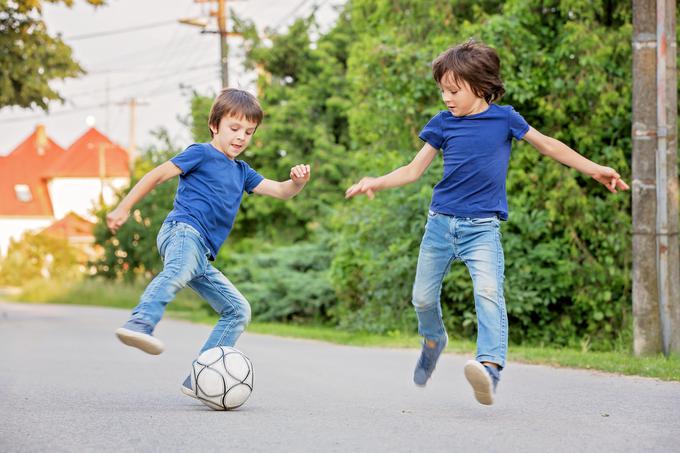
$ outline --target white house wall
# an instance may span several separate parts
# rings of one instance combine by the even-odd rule
[[[48,182],[48,188],[55,218],[60,219],[72,211],[91,221],[96,221],[96,218],[93,214],[95,208],[99,206],[99,201],[100,193],[102,189],[101,180],[97,178],[54,178]],[[105,180],[103,195],[104,200],[107,205],[113,204],[115,200],[115,193],[120,189],[126,187],[129,183],[129,178],[112,178]]]
[[[54,219],[50,217],[0,217],[0,256],[5,256],[11,239],[18,240],[26,231],[37,232],[45,228],[53,223]]]

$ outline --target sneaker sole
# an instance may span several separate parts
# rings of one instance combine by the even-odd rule
[[[470,360],[465,364],[464,371],[465,376],[473,389],[475,398],[480,404],[487,405],[492,405],[493,401],[492,384],[491,379],[483,365],[475,360]]]
[[[125,344],[139,349],[149,354],[156,355],[161,354],[164,349],[163,343],[152,336],[133,331],[122,327],[116,330],[115,333],[119,340]]]

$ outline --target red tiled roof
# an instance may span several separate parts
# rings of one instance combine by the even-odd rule
[[[46,182],[53,177],[85,177],[98,178],[102,170],[105,177],[129,177],[128,160],[128,153],[94,128],[89,129],[65,151],[46,135],[44,126],[38,125],[34,132],[5,157],[0,157],[0,216],[53,216],[53,210]],[[32,199],[27,202],[20,201],[17,197],[15,186],[19,184],[28,185]],[[100,166],[100,148],[104,157],[103,165]]]
[[[100,171],[104,172],[104,177],[129,177],[128,154],[124,149],[113,142],[93,127],[91,128],[71,145],[63,156],[51,166],[45,176],[49,178],[60,177],[100,177]],[[100,151],[104,158],[104,164],[100,166]]]
[[[73,212],[69,212],[65,217],[41,231],[41,234],[46,234],[55,237],[66,239],[76,237],[93,237],[93,231],[95,224],[81,217]]]
[[[53,213],[46,182],[43,178],[45,171],[65,154],[65,150],[47,137],[43,125],[38,125],[35,131],[20,144],[8,155],[0,159],[0,215],[23,216],[52,216]],[[25,202],[18,200],[14,187],[19,184],[28,185],[32,197],[31,201]]]

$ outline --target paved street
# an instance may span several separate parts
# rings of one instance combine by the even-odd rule
[[[461,370],[468,357],[445,354],[427,388],[414,387],[410,376],[419,351],[338,346],[314,341],[288,339],[245,333],[237,346],[252,359],[255,371],[255,389],[252,398],[237,412],[217,412],[179,392],[179,386],[211,327],[166,319],[159,324],[156,335],[166,343],[166,353],[153,357],[118,343],[112,331],[126,320],[128,311],[89,307],[0,303],[0,452],[162,451],[309,452],[498,452],[680,451],[680,383],[611,375],[603,373],[509,363],[500,383],[496,406],[484,407],[475,402]]]

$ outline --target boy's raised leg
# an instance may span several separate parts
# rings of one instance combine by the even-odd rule
[[[160,354],[164,348],[163,343],[152,335],[154,328],[161,318],[168,303],[173,300],[175,296],[192,278],[203,273],[207,263],[206,250],[198,233],[186,224],[175,222],[163,224],[158,234],[157,244],[164,263],[164,268],[149,284],[140,298],[140,302],[133,310],[130,320],[123,326],[115,331],[118,338],[125,344],[139,349],[147,353],[155,355]]]
[[[446,240],[446,236],[449,226],[450,217],[436,214],[430,214],[420,248],[416,273],[413,289],[412,303],[417,315],[420,335],[424,337],[422,351],[414,371],[414,383],[418,386],[425,386],[436,366],[437,361],[448,343],[448,337],[443,323],[440,302],[440,297],[443,278],[447,273],[454,256],[454,251],[451,242]]]

